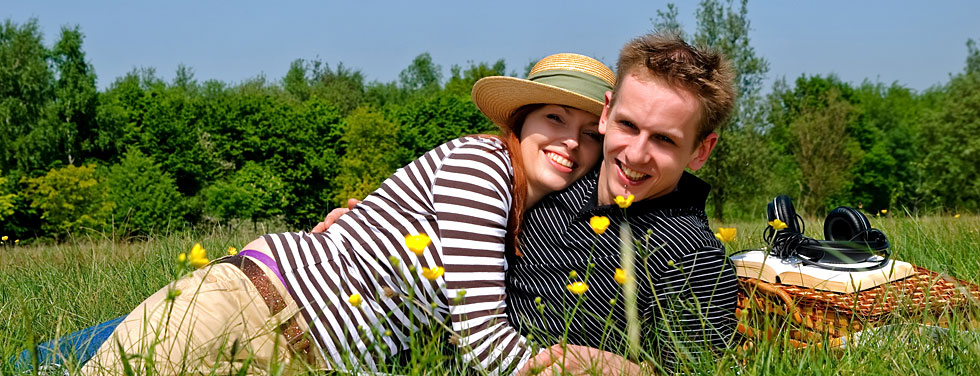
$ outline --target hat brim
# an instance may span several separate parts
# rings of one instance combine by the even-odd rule
[[[554,104],[572,107],[600,116],[604,106],[604,102],[561,88],[514,77],[500,76],[494,76],[481,79],[474,85],[472,93],[473,101],[477,106],[490,120],[503,129],[509,129],[508,122],[511,116],[522,106],[533,104]]]

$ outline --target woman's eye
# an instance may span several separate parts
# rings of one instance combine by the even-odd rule
[[[562,121],[561,117],[556,114],[547,114],[546,117],[551,120],[557,122],[562,123]]]
[[[603,135],[595,131],[589,131],[591,132],[586,132],[586,135],[596,141],[597,141],[601,142],[603,139]]]

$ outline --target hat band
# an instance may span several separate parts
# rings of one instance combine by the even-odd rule
[[[549,70],[529,75],[528,80],[535,82],[568,90],[595,100],[601,103],[605,102],[604,101],[605,92],[613,89],[609,83],[596,76],[582,72],[569,70]]]

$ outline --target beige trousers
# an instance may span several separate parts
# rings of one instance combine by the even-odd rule
[[[237,266],[227,263],[212,264],[196,271],[190,275],[162,288],[139,305],[123,321],[82,370],[83,375],[125,375],[126,364],[136,374],[147,374],[151,366],[154,374],[172,375],[183,374],[228,374],[239,371],[247,362],[248,374],[265,375],[277,368],[283,368],[286,374],[301,373],[317,367],[295,359],[278,327],[295,315],[303,332],[309,330],[296,304],[276,277],[266,265],[256,262],[286,301],[286,308],[275,315],[270,315],[270,311],[258,291],[247,277]],[[181,294],[172,299],[167,298],[173,289],[180,290]]]

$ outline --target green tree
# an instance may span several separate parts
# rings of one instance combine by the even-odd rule
[[[43,222],[42,229],[50,236],[59,237],[66,234],[78,233],[84,230],[105,231],[115,204],[109,200],[109,192],[105,184],[98,180],[94,164],[77,167],[72,165],[52,170],[40,177],[24,179],[27,186],[25,195],[31,202],[30,207],[40,209]]]
[[[173,83],[171,86],[179,90],[190,93],[195,93],[198,87],[198,83],[195,78],[193,69],[183,64],[179,64],[174,77]]]
[[[966,43],[968,51],[965,70],[967,74],[970,74],[980,72],[980,48],[978,48],[976,41],[971,38],[969,38]]]
[[[114,218],[118,231],[122,233],[148,233],[152,231],[174,227],[182,221],[186,210],[173,178],[164,172],[158,164],[137,149],[132,149],[126,153],[119,164],[111,166],[107,175],[110,200],[115,203]]]
[[[343,135],[342,118],[336,108],[320,97],[311,97],[307,102],[298,102],[267,89],[235,87],[204,101],[205,109],[197,123],[208,126],[209,144],[214,153],[216,170],[213,180],[220,181],[228,178],[251,161],[258,162],[272,174],[282,180],[287,204],[281,208],[284,219],[293,226],[306,226],[322,219],[324,214],[331,208],[332,200],[331,182],[337,171],[337,166],[342,150],[339,139]]]
[[[650,18],[653,25],[654,32],[670,32],[675,33],[684,37],[683,33],[683,28],[678,19],[679,11],[675,4],[668,2],[666,11],[657,10],[657,19]]]
[[[342,63],[338,63],[336,69],[331,69],[328,64],[314,60],[311,71],[311,87],[312,95],[323,99],[337,108],[342,115],[346,115],[359,106],[364,98],[365,90],[363,74],[358,70],[345,67]]]
[[[867,81],[853,91],[852,100],[856,116],[849,128],[849,132],[858,143],[863,152],[862,157],[855,166],[853,173],[853,183],[846,204],[863,206],[865,210],[873,213],[896,205],[908,207],[912,205],[909,197],[914,190],[915,173],[914,162],[919,158],[915,143],[920,115],[920,100],[912,91],[897,84],[886,86],[882,84],[873,84]]]
[[[848,126],[853,117],[852,105],[842,98],[839,92],[831,89],[823,99],[826,105],[818,106],[806,105],[789,124],[789,130],[795,142],[793,155],[801,173],[801,182],[800,205],[802,213],[817,215],[825,210],[831,198],[845,191],[851,182],[851,168],[860,158],[860,148],[848,133]]]
[[[85,54],[82,48],[83,36],[78,26],[72,28],[62,27],[60,40],[54,45],[53,58],[57,71],[57,78],[54,90],[55,100],[49,109],[51,113],[49,119],[58,137],[62,157],[65,163],[70,164],[83,160],[89,150],[93,149],[92,141],[97,126],[96,119],[97,91],[95,83],[96,77],[93,66],[85,60]]]
[[[397,125],[387,120],[380,114],[362,107],[351,113],[346,120],[347,130],[342,139],[346,147],[346,152],[340,161],[339,172],[335,180],[336,187],[333,201],[339,205],[344,205],[349,197],[362,198],[373,191],[401,165],[399,158],[398,145],[396,140],[399,130]]]
[[[206,199],[206,212],[219,219],[229,219],[234,218],[251,220],[254,225],[258,220],[272,218],[283,213],[282,209],[290,205],[285,183],[275,174],[267,168],[253,161],[248,161],[243,167],[234,173],[230,179],[218,183],[208,188],[205,193]]]
[[[463,71],[461,67],[454,65],[450,68],[451,75],[445,86],[445,91],[448,93],[468,97],[471,95],[473,85],[480,79],[485,77],[506,75],[506,65],[503,59],[500,59],[491,65],[485,62],[481,62],[477,65],[470,62],[468,67]]]
[[[397,138],[402,152],[398,166],[404,165],[426,152],[451,139],[465,135],[496,132],[498,128],[483,115],[468,96],[461,96],[443,92],[434,95],[419,97],[395,110],[393,117],[401,127]]]
[[[156,77],[152,69],[131,72],[119,80],[105,93],[106,99],[99,110],[100,128],[99,142],[115,152],[117,157],[130,147],[135,147],[161,165],[163,169],[175,179],[179,190],[185,196],[195,196],[206,183],[212,180],[219,168],[214,146],[212,129],[218,125],[208,121],[209,108],[206,104],[206,98],[199,94],[196,89],[185,90],[188,86],[168,85]],[[251,85],[247,82],[242,85]]]
[[[400,87],[407,91],[414,92],[420,91],[428,93],[439,89],[441,84],[442,74],[442,69],[440,65],[434,64],[430,54],[426,52],[415,57],[410,65],[399,73],[399,81]]]
[[[702,0],[696,12],[698,26],[693,38],[696,44],[715,48],[722,52],[732,61],[736,74],[737,99],[735,109],[730,119],[716,130],[719,135],[719,141],[708,162],[697,174],[713,186],[710,198],[713,217],[724,220],[726,203],[741,203],[743,210],[758,206],[750,200],[761,192],[770,173],[759,161],[759,156],[768,154],[762,134],[765,118],[761,86],[769,67],[768,61],[756,54],[748,34],[751,29],[748,17],[747,0],[741,0],[736,6],[732,1]],[[669,3],[666,11],[658,11],[658,18],[652,21],[655,30],[675,32],[683,36],[683,29],[677,19],[678,9]]]
[[[46,139],[43,134],[32,134],[42,119],[44,110],[53,97],[53,84],[54,76],[48,61],[50,53],[43,45],[37,19],[32,19],[20,26],[8,19],[0,27],[0,86],[0,135],[0,166],[7,168],[15,167],[25,173],[44,169],[50,163],[47,154],[55,151],[53,147],[38,148],[34,143],[40,143]]]
[[[299,100],[304,101],[310,97],[311,93],[310,84],[307,77],[308,73],[308,70],[303,59],[297,59],[291,62],[290,67],[282,81],[282,86],[285,91]]]
[[[404,104],[408,96],[406,92],[398,87],[398,85],[395,81],[384,83],[375,81],[368,84],[365,89],[365,98],[361,105],[382,109],[395,107]]]
[[[155,74],[153,68],[136,69],[117,79],[105,90],[99,94],[95,120],[98,125],[90,139],[94,157],[108,164],[117,162],[128,148],[141,146],[141,131],[144,125],[145,109],[153,91],[161,90],[166,85]]]
[[[769,120],[772,125],[767,134],[776,168],[777,176],[789,176],[786,180],[774,179],[774,184],[786,190],[792,196],[799,195],[798,201],[808,200],[807,205],[801,205],[801,212],[812,214],[821,214],[822,210],[836,203],[845,203],[853,205],[847,197],[860,161],[864,156],[859,138],[854,135],[861,132],[856,120],[860,113],[856,98],[855,89],[835,76],[811,76],[801,75],[791,89],[783,80],[777,81],[770,96]],[[886,163],[881,160],[873,163]]]
[[[976,136],[980,130],[980,71],[976,66],[978,53],[975,43],[968,43],[969,50],[966,70],[952,77],[948,83],[932,94],[936,98],[925,112],[919,142],[924,151],[921,160],[917,164],[919,175],[919,183],[916,193],[919,201],[929,207],[942,210],[963,210],[976,211],[980,210],[980,173],[976,170],[980,163],[980,140]]]

